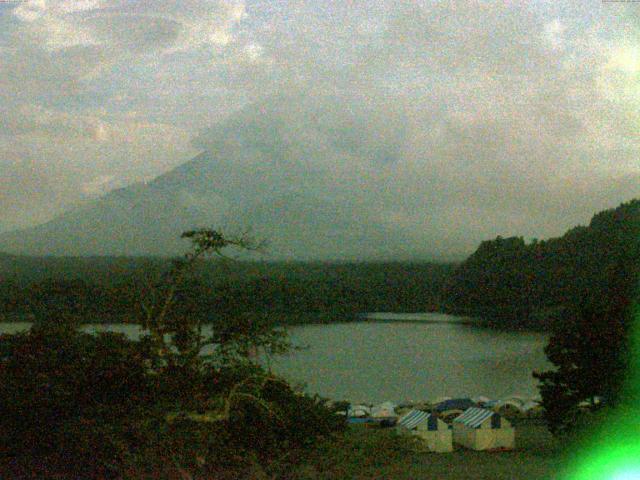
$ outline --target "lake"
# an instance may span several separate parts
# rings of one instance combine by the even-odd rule
[[[374,321],[296,326],[288,328],[292,341],[307,348],[272,361],[273,370],[295,383],[306,383],[306,391],[334,399],[376,403],[386,400],[398,402],[413,400],[431,400],[443,396],[457,397],[482,395],[492,398],[503,398],[515,395],[528,398],[537,396],[536,381],[531,376],[532,370],[549,368],[543,349],[547,342],[547,336],[539,333],[505,332],[488,329],[471,324],[464,318],[439,314],[424,314],[404,316],[394,314],[385,319],[385,314],[373,315]],[[115,330],[136,338],[141,330],[135,325],[91,325],[84,328],[90,331]],[[27,323],[2,323],[0,333],[11,332],[30,327]]]

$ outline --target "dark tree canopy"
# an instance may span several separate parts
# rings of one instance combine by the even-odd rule
[[[193,249],[172,263],[171,268],[149,279],[136,311],[147,331],[138,341],[114,333],[84,334],[77,327],[86,320],[87,286],[82,282],[56,281],[37,283],[31,305],[37,320],[27,333],[0,336],[0,478],[238,478],[248,469],[274,465],[285,468],[290,451],[308,448],[317,438],[329,435],[343,427],[344,419],[335,416],[325,400],[300,393],[262,366],[253,352],[280,353],[290,348],[286,335],[267,318],[228,315],[204,328],[207,318],[188,293],[199,284],[191,275],[198,262],[208,254],[220,255],[225,247],[252,248],[255,244],[245,237],[231,238],[211,230],[197,230],[183,235],[192,241]]]
[[[553,326],[564,321],[561,317],[565,309],[574,309],[578,298],[588,298],[605,289],[614,271],[619,270],[621,264],[627,264],[627,275],[636,275],[640,261],[638,244],[640,237],[640,200],[632,200],[614,209],[601,212],[593,217],[588,227],[579,226],[569,230],[563,237],[527,243],[520,237],[504,238],[483,242],[476,251],[453,273],[444,289],[442,305],[447,312],[481,316],[494,325],[501,327],[515,327],[538,328],[550,331]]]
[[[632,354],[631,334],[633,330],[635,307],[638,301],[638,289],[640,252],[637,220],[623,217],[625,223],[616,226],[625,233],[620,234],[621,244],[613,237],[608,245],[617,247],[608,250],[610,261],[603,265],[597,280],[590,284],[583,284],[565,310],[560,322],[555,327],[545,352],[555,368],[550,371],[534,374],[540,381],[540,389],[546,414],[547,423],[552,431],[559,432],[570,430],[575,426],[579,411],[578,406],[581,402],[586,410],[615,406],[626,400],[627,384],[629,379]],[[610,218],[598,218],[603,222],[611,226]]]

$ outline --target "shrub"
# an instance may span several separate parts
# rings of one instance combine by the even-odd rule
[[[10,465],[21,471],[21,476],[37,475],[36,470],[43,469],[49,472],[58,472],[81,476],[107,475],[108,471],[117,471],[125,462],[134,438],[139,441],[154,403],[154,386],[145,366],[144,359],[136,345],[121,335],[112,333],[93,335],[80,333],[71,328],[43,328],[36,326],[26,333],[0,336],[0,426],[0,441],[2,445],[2,464],[5,469]]]

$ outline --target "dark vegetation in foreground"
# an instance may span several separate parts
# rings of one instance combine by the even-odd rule
[[[184,353],[158,357],[152,337],[136,343],[119,334],[105,333],[94,335],[79,333],[71,327],[34,326],[30,332],[0,337],[0,455],[0,477],[20,479],[65,478],[202,478],[229,479],[244,478],[250,472],[286,469],[289,464],[288,455],[299,455],[321,438],[336,434],[343,428],[343,419],[333,414],[324,401],[295,391],[283,380],[241,358],[218,356],[207,361],[190,361]]]
[[[241,317],[215,323],[210,334],[202,333],[206,318],[190,310],[181,295],[196,265],[208,254],[219,255],[222,249],[232,246],[251,250],[253,243],[245,238],[227,238],[216,232],[203,230],[183,234],[193,242],[193,249],[183,257],[175,260],[141,300],[143,315],[142,324],[148,332],[138,341],[113,333],[88,334],[79,332],[80,312],[59,306],[39,312],[29,332],[0,336],[0,448],[0,477],[21,479],[188,478],[234,479],[251,478],[285,478],[296,458],[321,439],[338,434],[344,427],[344,418],[335,415],[324,400],[295,391],[287,383],[255,363],[255,352],[271,355],[286,352],[289,347],[285,332],[270,324],[246,321]]]
[[[116,333],[93,335],[79,333],[69,326],[43,324],[26,333],[0,338],[0,404],[4,413],[0,420],[0,475],[4,478],[27,479],[140,479],[155,478],[170,479],[263,480],[405,479],[432,478],[456,480],[471,478],[509,479],[556,478],[561,451],[544,426],[537,424],[518,424],[517,450],[511,452],[491,453],[458,449],[450,454],[428,454],[415,438],[400,436],[390,429],[348,428],[323,400],[295,392],[284,381],[241,359],[223,361],[221,357],[196,365],[175,356],[167,363],[150,366],[149,359],[155,359],[152,339],[135,343]]]

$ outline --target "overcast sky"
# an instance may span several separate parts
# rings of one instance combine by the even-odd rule
[[[347,129],[345,108],[365,116],[368,134],[390,158],[348,157],[331,159],[343,174],[342,196],[365,216],[384,217],[388,226],[413,233],[425,230],[451,231],[459,243],[512,234],[541,238],[560,234],[576,223],[587,223],[592,213],[640,195],[640,4],[581,1],[490,2],[359,0],[16,0],[0,2],[0,230],[36,224],[111,189],[151,178],[188,160],[200,151],[190,142],[199,132],[253,103],[282,102],[286,112],[299,97],[327,103],[336,124]],[[387,191],[380,201],[356,201],[367,188]],[[305,182],[322,186],[328,178],[305,178]],[[297,114],[294,121],[304,123],[304,114]],[[292,168],[296,175],[304,175],[304,169]]]

